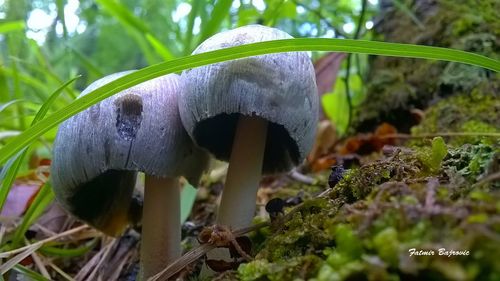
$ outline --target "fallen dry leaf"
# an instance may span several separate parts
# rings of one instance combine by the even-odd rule
[[[317,60],[314,64],[318,94],[320,98],[324,94],[332,91],[337,77],[337,74],[339,70],[343,60],[347,55],[344,53],[338,53],[330,53]],[[320,118],[321,120],[325,119],[325,114],[320,106]]]

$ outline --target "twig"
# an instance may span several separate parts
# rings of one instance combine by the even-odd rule
[[[35,264],[39,270],[42,275],[46,278],[50,280],[51,278],[51,277],[44,264],[42,261],[41,257],[35,252],[34,251],[31,255]]]
[[[436,189],[439,184],[439,182],[437,178],[432,178],[428,180],[427,185],[427,189],[425,201],[425,207],[424,211],[431,215],[434,214],[435,205],[435,201]]]
[[[8,252],[0,253],[0,258],[5,258],[10,256],[24,251],[32,248],[33,247],[37,247],[49,242],[78,232],[87,228],[89,227],[87,225],[83,225],[78,227],[77,227],[61,233],[56,235],[29,245],[9,251]]]
[[[149,278],[148,281],[154,281],[158,280],[163,281],[167,280],[179,272],[188,265],[195,261],[204,255],[208,252],[217,247],[212,244],[201,244],[188,252],[181,257],[172,263],[166,268],[157,274]],[[232,232],[234,237],[238,237],[243,235],[249,232],[259,229],[263,227],[269,226],[269,222],[266,222],[244,228],[239,229]]]
[[[473,185],[475,186],[479,186],[488,182],[493,181],[500,180],[500,172],[496,172],[496,173],[491,174],[484,178],[480,181]]]
[[[0,244],[2,244],[2,241],[5,234],[6,228],[3,224],[0,224]]]
[[[53,263],[54,262],[48,261],[47,262],[48,266],[49,266],[55,271],[67,280],[70,281],[75,281],[75,279],[74,279],[65,272],[60,268]]]
[[[27,249],[19,254],[15,256],[2,265],[0,267],[0,275],[4,274],[13,267],[27,257],[37,250],[43,245],[39,244],[37,245],[33,244],[29,245]]]
[[[91,273],[88,277],[87,280],[92,281],[92,280],[96,280],[95,276],[97,272],[107,258],[110,251],[113,246],[116,242],[118,240],[114,239],[110,242],[110,243],[105,246],[104,252],[101,257],[99,261]]]
[[[418,134],[414,135],[406,134],[390,134],[379,136],[377,136],[378,138],[383,139],[389,138],[410,139],[428,138],[437,137],[450,137],[473,136],[496,137],[500,137],[500,133],[495,133],[473,132],[437,132],[439,133],[434,133]]]

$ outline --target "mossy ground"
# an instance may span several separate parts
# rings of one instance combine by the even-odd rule
[[[354,129],[358,132],[369,131],[384,121],[396,126],[400,132],[411,132],[414,136],[452,132],[473,133],[469,136],[436,138],[432,140],[421,138],[414,139],[385,156],[380,155],[376,161],[363,161],[364,165],[347,171],[340,182],[321,197],[316,197],[318,186],[288,185],[273,196],[293,196],[293,190],[304,192],[305,203],[287,209],[284,216],[272,225],[253,234],[255,260],[241,265],[220,279],[257,280],[457,280],[500,280],[500,180],[488,180],[488,176],[500,173],[500,142],[498,137],[485,137],[479,133],[500,133],[500,75],[480,68],[454,63],[385,57],[376,57],[371,60],[371,72],[367,80],[368,98],[355,111]],[[422,24],[418,24],[402,10],[394,8],[386,11],[376,28],[384,41],[451,47],[474,52],[498,59],[500,55],[500,20],[498,13],[500,2],[493,0],[477,1],[422,0],[418,1],[402,1]],[[318,181],[327,189],[327,182],[323,174]],[[423,110],[423,116],[415,116],[414,109]]]
[[[461,95],[468,96],[493,94],[498,103],[500,88],[500,75],[487,70],[463,64],[387,57],[374,57],[371,62],[371,71],[367,78],[368,96],[362,105],[354,109],[354,128],[363,131],[370,131],[381,122],[388,122],[405,132],[418,122],[411,110],[424,109],[440,100],[450,96]],[[419,25],[406,12],[394,7],[382,11],[377,28],[379,39],[384,41],[448,47],[474,52],[496,59],[500,58],[500,19],[495,11],[500,10],[500,2],[495,0],[476,1],[472,0],[459,1],[441,0],[436,1],[421,0],[417,1],[402,1],[420,21]],[[497,117],[500,112],[496,109]]]
[[[322,197],[308,199],[300,206],[289,210],[282,221],[253,235],[256,243],[256,260],[242,265],[233,274],[234,278],[244,280],[500,280],[500,188],[500,181],[485,181],[487,176],[500,172],[500,142],[498,137],[485,137],[475,133],[500,133],[500,75],[481,69],[459,64],[395,58],[377,57],[371,63],[367,101],[357,108],[355,124],[358,131],[371,130],[383,121],[396,125],[401,131],[410,131],[414,135],[454,132],[473,133],[469,136],[428,139],[415,139],[378,160],[347,171],[340,182]],[[424,31],[399,9],[392,9],[378,26],[384,40],[457,48],[483,54],[493,58],[500,57],[498,39],[500,35],[500,20],[492,11],[500,7],[499,1],[404,1],[425,27]],[[411,109],[424,109],[423,119],[420,125],[411,113]],[[427,255],[411,255],[412,249],[426,251]]]
[[[397,150],[391,155],[379,161],[348,171],[342,180],[324,196],[306,201],[300,206],[290,210],[282,221],[274,222],[272,229],[263,230],[256,235],[267,235],[254,261],[240,266],[236,275],[240,280],[500,280],[500,261],[497,257],[500,245],[500,183],[489,182],[478,184],[486,175],[498,170],[500,151],[498,147],[482,144],[453,147],[444,144],[442,139],[438,138],[433,141],[431,146],[418,150]],[[434,251],[432,256],[410,256],[411,249]],[[451,251],[468,251],[469,255],[455,255]]]

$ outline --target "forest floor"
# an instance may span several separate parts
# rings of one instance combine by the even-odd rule
[[[236,253],[233,263],[210,263],[218,271],[217,280],[500,280],[500,261],[497,255],[500,249],[500,153],[498,124],[483,118],[484,124],[474,123],[471,130],[456,134],[435,132],[435,114],[442,112],[464,112],[454,109],[476,107],[500,108],[500,100],[479,95],[449,98],[438,103],[426,110],[419,125],[412,130],[414,134],[399,134],[393,126],[384,122],[372,133],[360,133],[348,138],[338,139],[329,121],[320,122],[317,141],[306,163],[291,173],[264,177],[259,191],[255,221],[256,230],[249,233],[250,241],[237,240],[251,257],[251,261],[246,260]],[[137,275],[140,237],[139,230],[131,229],[119,239],[109,238],[90,228],[80,226],[54,203],[34,224],[26,238],[42,239],[65,235],[64,230],[78,230],[64,241],[47,243],[38,254],[34,252],[42,246],[36,242],[28,254],[19,258],[17,271],[23,272],[22,268],[29,269],[59,280],[73,278],[77,280],[134,280]],[[183,245],[186,250],[199,249],[197,237],[204,227],[212,224],[219,196],[222,190],[226,166],[221,164],[203,179],[190,218],[183,225]],[[185,258],[179,262],[179,272],[183,277],[195,278],[204,258],[190,264]],[[10,231],[6,223],[2,228],[2,235]],[[271,222],[261,228],[260,222]],[[464,123],[471,123],[470,118],[465,118]],[[460,118],[450,118],[456,123]]]

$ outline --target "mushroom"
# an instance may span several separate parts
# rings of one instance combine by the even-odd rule
[[[318,116],[319,107],[314,69],[310,59],[304,51],[264,55],[214,64],[185,71],[181,75],[184,86],[179,101],[179,109],[182,121],[188,133],[198,145],[208,150],[218,159],[230,162],[222,197],[217,216],[217,223],[236,228],[248,226],[254,216],[257,190],[262,173],[272,173],[286,171],[303,160],[313,144]],[[280,39],[292,38],[289,34],[274,28],[257,25],[250,25],[217,34],[203,42],[193,53],[195,54],[250,43]]]
[[[142,225],[141,270],[144,279],[155,274],[181,255],[180,195],[179,176],[185,176],[190,183],[197,184],[200,177],[208,162],[208,154],[194,145],[182,126],[177,106],[177,100],[180,89],[179,76],[174,74],[164,76],[142,83],[110,97],[65,121],[60,127],[54,144],[51,176],[54,190],[57,199],[62,206],[75,216],[107,234],[115,236],[121,233],[130,221],[137,221],[137,206],[132,197],[138,171],[146,174]],[[122,72],[107,76],[93,83],[81,93],[84,95],[130,72]]]

